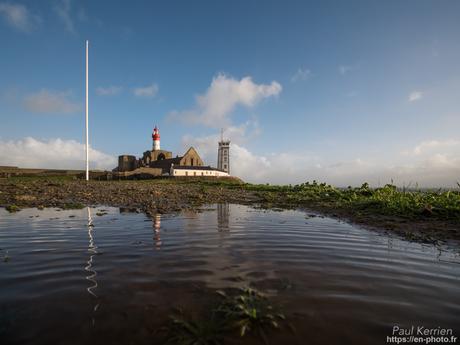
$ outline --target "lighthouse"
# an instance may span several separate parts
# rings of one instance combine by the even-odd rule
[[[221,139],[218,143],[218,157],[217,168],[222,171],[226,173],[230,174],[230,155],[229,151],[230,149],[230,141],[228,140],[224,140],[223,133],[223,128],[221,131]]]
[[[152,134],[153,144],[153,151],[160,150],[160,138],[159,129],[155,126]]]

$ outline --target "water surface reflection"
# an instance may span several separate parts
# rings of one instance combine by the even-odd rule
[[[217,218],[218,230],[221,231],[229,231],[229,223],[230,205],[227,203],[217,204]]]
[[[12,258],[7,262],[0,263],[0,309],[4,326],[0,326],[0,343],[4,344],[78,344],[122,343],[155,344],[155,330],[161,327],[174,307],[182,307],[197,313],[205,312],[217,289],[250,285],[267,293],[274,303],[281,306],[297,330],[296,334],[285,332],[270,335],[270,344],[339,344],[346,343],[361,344],[384,343],[394,324],[451,327],[457,335],[460,322],[460,260],[457,253],[442,247],[412,243],[359,228],[328,218],[306,218],[302,212],[291,211],[279,212],[257,210],[244,206],[224,204],[210,206],[209,210],[197,213],[185,212],[179,215],[155,215],[148,217],[137,212],[107,208],[106,214],[97,208],[64,211],[27,209],[12,215],[0,208],[0,246]]]
[[[85,270],[90,274],[86,278],[91,284],[86,290],[95,300],[93,308],[93,314],[91,320],[93,327],[95,323],[95,318],[94,314],[99,307],[99,299],[95,292],[95,291],[98,286],[97,279],[97,272],[95,269],[93,260],[98,253],[97,249],[99,249],[95,243],[93,234],[94,228],[93,220],[91,215],[91,211],[90,207],[86,207],[87,211],[88,220],[87,225],[89,242],[88,246],[89,258],[85,267]]]
[[[153,220],[154,241],[155,249],[160,250],[162,242],[161,241],[161,214],[158,213],[154,215]]]

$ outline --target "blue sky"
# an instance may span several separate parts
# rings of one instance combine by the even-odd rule
[[[195,145],[208,163],[215,164],[217,139],[222,126],[232,143],[232,173],[254,182],[293,183],[317,179],[341,185],[358,184],[365,179],[376,185],[393,180],[400,184],[418,183],[429,186],[454,186],[460,178],[460,39],[460,3],[456,1],[225,1],[78,1],[74,0],[0,1],[0,39],[2,46],[0,57],[0,165],[75,167],[81,166],[84,125],[84,40],[90,39],[90,126],[94,168],[110,168],[118,154],[127,153],[139,155],[151,146],[150,136],[154,123],[160,126],[163,147],[179,155],[190,145]]]

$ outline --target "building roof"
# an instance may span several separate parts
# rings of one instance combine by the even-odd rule
[[[182,157],[174,157],[176,158],[171,158],[160,160],[154,161],[150,163],[150,167],[155,168],[160,168],[164,170],[165,171],[169,171],[171,164],[180,164]]]
[[[193,152],[198,155],[198,153],[194,147],[192,145],[185,153],[183,156],[186,156],[189,152]]]

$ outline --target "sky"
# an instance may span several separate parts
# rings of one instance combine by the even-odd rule
[[[58,0],[26,1],[0,0],[0,165],[52,168],[84,168],[85,40],[89,40],[90,159],[92,168],[113,169],[120,154],[140,155],[152,146],[151,133],[155,124],[160,128],[162,148],[181,156],[189,146],[194,146],[207,164],[215,166],[220,129],[224,127],[224,136],[231,141],[231,173],[249,182],[292,184],[315,180],[342,186],[359,185],[366,181],[375,186],[391,183],[416,187],[457,187],[460,174],[460,1],[413,0],[397,1],[256,1],[252,0],[216,1],[148,1]]]

